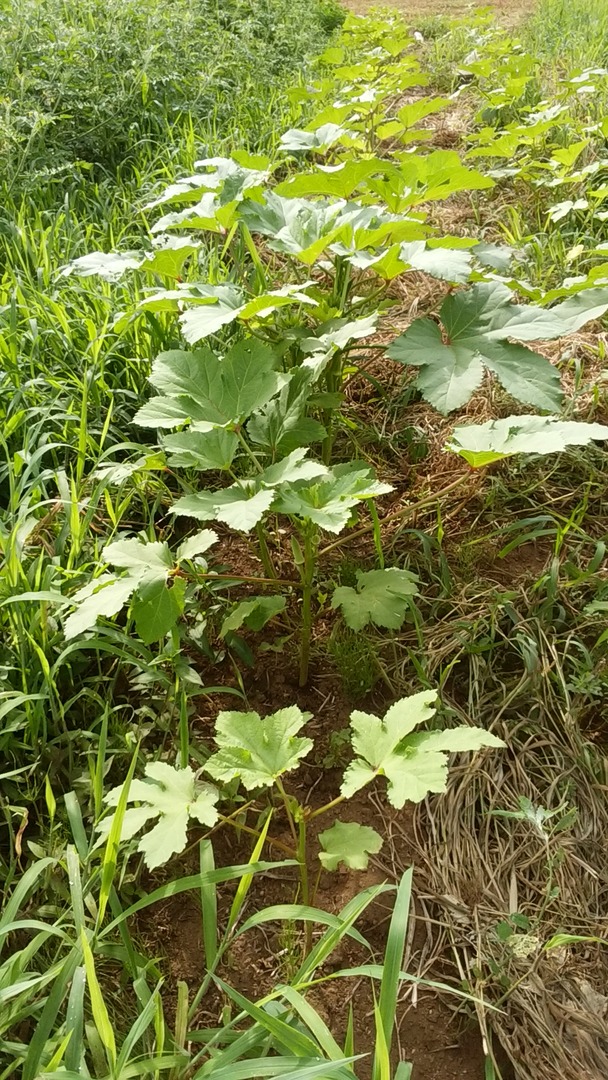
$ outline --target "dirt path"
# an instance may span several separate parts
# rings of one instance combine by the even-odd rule
[[[417,17],[425,17],[431,15],[461,15],[470,12],[480,5],[461,0],[390,0],[390,6],[402,11],[415,23]],[[487,5],[494,8],[502,20],[509,22],[515,22],[535,7],[535,0],[487,0]],[[378,4],[378,0],[343,0],[346,7],[359,14],[363,14]]]

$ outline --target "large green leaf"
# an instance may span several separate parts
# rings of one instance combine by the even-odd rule
[[[398,162],[387,168],[385,177],[372,177],[366,181],[366,188],[380,196],[390,209],[400,210],[430,201],[443,200],[458,191],[477,190],[494,187],[494,182],[490,177],[463,165],[457,152],[448,150],[438,150],[424,155],[405,152],[399,155]]]
[[[352,158],[339,164],[330,166],[319,166],[314,172],[299,173],[289,178],[274,189],[277,195],[295,198],[311,195],[321,195],[347,199],[354,193],[364,179],[385,169],[386,162],[377,158]]]
[[[200,242],[188,237],[161,236],[156,238],[153,251],[147,254],[140,264],[140,269],[151,274],[177,279],[181,277],[186,261],[195,255],[200,247]]]
[[[377,481],[369,467],[355,461],[332,467],[329,477],[311,485],[288,485],[280,489],[274,508],[278,512],[314,522],[321,528],[337,534],[348,525],[353,509],[359,502],[392,491],[391,485]]]
[[[214,544],[218,541],[218,535],[213,530],[205,529],[196,533],[181,543],[176,552],[176,561],[179,565],[182,561],[193,559],[205,553]]]
[[[370,854],[377,854],[381,849],[383,842],[382,838],[373,828],[356,823],[344,823],[337,820],[332,827],[319,834],[319,842],[321,846],[319,857],[324,868],[331,871],[336,870],[341,862],[349,869],[358,870],[367,870]]]
[[[483,729],[471,727],[459,728],[449,731],[414,734],[415,728],[429,719],[435,711],[431,704],[436,700],[436,691],[423,691],[394,703],[382,719],[356,710],[351,714],[352,744],[357,757],[345,771],[340,793],[348,799],[376,777],[383,776],[387,778],[387,796],[391,804],[397,808],[402,808],[406,801],[420,802],[431,792],[441,792],[446,790],[449,752],[478,749],[484,746],[504,746],[502,741]]]
[[[201,491],[178,500],[171,509],[171,513],[190,516],[200,520],[216,520],[221,521],[240,531],[249,531],[260,521],[275,500],[275,490],[280,486],[303,482],[328,474],[327,466],[313,460],[305,459],[307,448],[300,447],[256,475],[254,479],[241,481],[219,491]]]
[[[208,431],[212,428],[239,424],[273,397],[285,382],[285,377],[276,370],[277,358],[270,348],[252,337],[236,343],[221,362],[207,347],[187,352],[176,350],[160,354],[153,363],[150,379],[151,384],[164,395],[162,400],[154,399],[141,409],[134,418],[136,423],[146,426],[176,426],[191,420],[198,431]],[[222,444],[222,457],[228,447],[228,441]]]
[[[560,404],[562,398],[559,373],[543,356],[508,340],[511,336],[529,340],[562,336],[583,317],[580,311],[562,313],[559,308],[548,311],[539,308],[512,304],[510,289],[496,283],[479,283],[470,289],[448,295],[442,306],[443,337],[440,327],[430,318],[417,319],[406,332],[394,341],[387,354],[392,358],[422,368],[417,383],[424,396],[444,414],[464,405],[481,382],[484,366],[495,374],[508,392],[518,399],[545,409],[553,409]]]
[[[341,607],[346,624],[353,630],[360,631],[369,623],[389,629],[397,629],[402,625],[408,609],[410,598],[417,594],[417,577],[407,570],[395,568],[387,568],[365,572],[357,571],[357,587],[342,586],[335,589],[332,599],[332,608]]]
[[[141,261],[141,254],[135,251],[125,252],[113,252],[107,253],[96,251],[74,259],[61,270],[61,276],[67,276],[73,273],[81,277],[98,276],[109,281],[116,281],[128,270],[133,270],[139,268]]]
[[[153,234],[161,234],[168,230],[187,228],[220,234],[224,234],[233,224],[236,216],[236,202],[228,203],[224,205],[216,193],[210,191],[202,194],[198,202],[180,211],[173,211],[164,215],[153,225],[151,230]]]
[[[205,432],[189,429],[164,438],[162,444],[168,455],[169,464],[174,467],[192,468],[201,471],[215,470],[224,471],[230,468],[239,443],[236,433],[222,428],[216,428],[211,431]]]
[[[274,501],[275,493],[272,489],[256,490],[251,484],[246,487],[235,484],[225,489],[216,492],[210,491],[203,491],[180,498],[171,508],[171,513],[180,516],[188,516],[200,521],[218,520],[239,531],[248,532],[260,522]]]
[[[460,283],[468,281],[471,271],[471,252],[467,250],[461,250],[438,246],[430,247],[423,240],[409,243],[402,243],[400,251],[400,258],[403,263],[412,268],[426,273],[434,277],[451,282]]]
[[[146,645],[161,640],[175,625],[183,612],[186,583],[185,578],[175,577],[170,579],[144,579],[139,583],[132,602],[131,611],[136,623],[137,634]]]
[[[94,628],[99,617],[111,617],[117,614],[129,600],[138,583],[138,578],[127,576],[118,579],[108,574],[103,574],[76,592],[70,599],[71,603],[77,605],[76,610],[65,620],[64,633],[68,641]]]
[[[127,570],[139,578],[145,576],[164,577],[173,565],[173,559],[167,543],[156,541],[148,542],[133,537],[118,540],[106,546],[103,551],[103,560],[110,565]]]
[[[315,306],[317,302],[304,291],[310,283],[301,284],[287,284],[275,290],[248,299],[242,298],[241,302],[236,303],[236,294],[219,299],[212,305],[208,303],[190,308],[179,317],[183,335],[189,343],[193,344],[217,332],[220,327],[238,319],[246,322],[256,318],[264,319],[280,308],[294,304],[303,304]]]
[[[287,198],[268,192],[263,203],[245,201],[240,215],[251,232],[261,234],[269,238],[268,243],[272,249],[287,254],[295,255],[304,263],[311,265],[338,234],[340,229],[337,219],[345,204],[342,200],[331,203],[307,201],[303,199]]]
[[[608,426],[603,424],[564,421],[552,416],[515,415],[502,419],[492,420],[480,425],[468,425],[455,428],[446,447],[457,453],[474,467],[480,467],[514,454],[523,453],[544,455],[559,452],[572,445],[585,445],[595,440],[605,442],[608,438]]]
[[[260,787],[271,787],[282,774],[298,767],[301,759],[309,753],[313,746],[311,739],[298,737],[298,733],[311,716],[294,705],[280,710],[262,719],[258,713],[222,712],[217,716],[215,740],[219,750],[206,762],[205,769],[214,779],[226,783],[238,777],[248,790]]]
[[[146,780],[133,780],[130,784],[127,801],[131,803],[138,802],[140,806],[127,809],[123,821],[121,835],[122,842],[132,838],[151,821],[158,818],[157,824],[139,840],[138,849],[144,856],[144,861],[150,870],[164,864],[174,854],[181,852],[186,847],[188,822],[191,817],[210,828],[219,820],[216,805],[219,796],[217,790],[211,785],[197,781],[191,767],[178,769],[160,761],[146,763],[145,769]],[[109,792],[104,800],[108,806],[117,806],[122,792],[121,784]],[[107,837],[112,826],[114,815],[103,818],[97,828],[102,837]]]
[[[361,340],[375,333],[377,326],[378,312],[357,319],[335,318],[322,324],[317,328],[314,336],[299,339],[299,348],[307,357],[303,364],[312,369],[316,378],[335,353],[344,351],[352,342]]]
[[[321,152],[328,149],[336,143],[345,139],[348,141],[352,133],[342,126],[335,123],[326,123],[312,131],[300,129],[290,129],[281,136],[280,143],[280,149],[291,151],[310,151]]]
[[[313,371],[300,368],[291,373],[289,380],[278,395],[252,417],[247,426],[248,435],[253,443],[262,447],[273,457],[284,455],[299,447],[307,446],[312,443],[321,441],[326,435],[326,430],[320,422],[306,415],[307,404],[314,375]]]
[[[196,168],[208,170],[184,178],[168,186],[161,195],[147,204],[146,210],[168,203],[191,203],[197,201],[204,192],[215,192],[220,194],[219,205],[243,198],[245,192],[252,188],[259,188],[269,179],[269,159],[250,159],[252,167],[248,167],[232,158],[215,157],[196,161]]]

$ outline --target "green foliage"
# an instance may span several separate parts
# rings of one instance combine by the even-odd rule
[[[495,374],[507,391],[515,398],[543,409],[556,409],[562,401],[559,373],[543,356],[510,340],[529,341],[558,338],[576,330],[608,309],[608,291],[592,290],[550,309],[513,304],[511,290],[498,283],[476,284],[471,290],[449,294],[441,308],[443,331],[431,318],[418,319],[388,350],[392,358],[421,368],[416,384],[426,398],[444,414],[464,406],[481,382],[485,368]]]
[[[127,810],[124,814],[120,835],[121,843],[130,840],[157,817],[158,823],[140,839],[137,850],[142,853],[149,870],[165,864],[173,854],[180,853],[186,845],[188,820],[193,819],[211,828],[218,820],[216,805],[219,793],[213,786],[197,781],[191,767],[178,769],[160,761],[146,763],[144,780],[131,780],[128,792],[128,801],[142,804]],[[117,806],[123,790],[121,785],[109,791],[104,800],[108,806]],[[114,814],[102,819],[97,827],[101,837],[107,837],[112,829]]]
[[[260,596],[240,602],[223,621],[220,633],[222,637],[240,629],[244,626],[253,631],[259,631],[275,616],[285,610],[286,602],[284,597],[278,596]]]
[[[367,869],[370,854],[376,854],[380,851],[383,842],[381,837],[373,828],[356,823],[344,823],[337,820],[332,827],[319,834],[319,842],[322,848],[319,857],[324,868],[328,870],[336,870],[341,863],[350,870],[363,870]]]
[[[145,644],[160,640],[173,628],[183,611],[186,582],[184,577],[176,576],[182,562],[199,557],[218,541],[217,534],[211,530],[203,530],[179,546],[174,558],[166,543],[141,541],[138,537],[115,541],[103,549],[103,562],[126,572],[120,577],[105,573],[91,581],[69,599],[77,608],[65,621],[65,636],[69,640],[80,636],[94,627],[98,618],[115,616],[132,597],[131,613],[134,618],[138,635]]]
[[[444,546],[463,510],[443,507],[467,471],[437,495],[434,467],[402,466],[403,432],[420,423],[431,442],[432,416],[406,416],[385,360],[403,277],[409,315],[429,315],[429,276],[451,286],[437,323],[418,319],[391,350],[399,362],[420,367],[418,386],[441,410],[460,407],[488,370],[516,397],[555,413],[561,403],[559,372],[568,390],[568,416],[517,416],[454,430],[447,445],[477,467],[517,453],[543,455],[608,437],[603,419],[603,389],[589,384],[604,355],[601,338],[590,335],[562,346],[558,371],[525,343],[564,337],[607,311],[604,75],[593,69],[554,72],[549,91],[540,85],[537,60],[479,15],[417,49],[398,16],[350,18],[315,70],[300,63],[342,17],[330,4],[280,0],[125,5],[19,0],[6,14],[0,53],[6,99],[1,131],[5,181],[0,240],[0,552],[0,748],[3,753],[0,946],[0,1072],[8,1077],[160,1074],[227,1077],[271,1068],[312,1077],[358,1073],[355,1021],[340,1046],[307,997],[308,987],[342,976],[330,959],[347,934],[370,950],[354,922],[386,887],[367,890],[336,915],[316,909],[309,846],[321,814],[321,868],[364,868],[382,839],[368,824],[333,822],[336,806],[382,776],[395,807],[445,788],[449,754],[502,744],[480,728],[419,729],[433,715],[431,691],[398,700],[413,672],[472,717],[516,711],[510,678],[526,689],[525,732],[559,683],[572,732],[580,699],[601,693],[604,634],[592,617],[604,602],[602,522],[588,520],[603,478],[603,453],[568,455],[555,465],[507,463],[475,491],[474,535]],[[358,700],[379,680],[393,704],[383,719],[357,710],[345,738],[332,701],[319,708],[323,769],[347,766],[340,795],[321,806],[307,789],[308,769],[291,778],[313,747],[297,704],[264,717],[250,711],[221,713],[214,747],[206,746],[200,695],[228,693],[244,701],[271,671],[240,672],[239,661],[254,662],[238,632],[258,632],[280,613],[282,659],[289,680],[297,643],[302,687],[325,650]],[[171,1026],[163,1015],[162,967],[133,936],[134,916],[191,889],[201,904],[205,975],[171,996]],[[399,886],[383,963],[359,969],[380,985],[375,1011],[374,1080],[388,1080],[412,885],[408,873]],[[278,988],[256,1003],[224,982],[235,938],[267,923],[291,940]],[[507,555],[530,536],[548,559],[533,588],[486,591],[477,554],[499,538]],[[457,149],[437,149],[436,124],[451,138],[456,99],[421,93],[434,52],[455,61],[442,83],[453,90],[458,69],[468,126]],[[200,870],[144,891],[140,863],[154,870],[185,848],[190,823],[211,831],[199,844]],[[254,877],[269,868],[294,901],[245,911]],[[242,866],[215,868],[213,843],[219,826],[252,845]],[[331,593],[333,550],[347,542],[351,565],[367,556],[370,534],[376,556]],[[235,1011],[213,1030],[192,1031],[215,985]],[[223,523],[213,566],[205,560],[216,534],[181,532],[190,518]],[[443,235],[448,199],[460,193],[457,236]],[[384,562],[424,567],[425,591],[414,604],[416,576]],[[398,489],[387,529],[382,497],[393,489]],[[465,561],[476,589],[457,589]],[[480,242],[488,226],[509,244]],[[585,631],[576,639],[578,608],[584,606]]]
[[[418,593],[416,576],[408,571],[395,568],[364,572],[357,571],[357,587],[341,586],[335,589],[332,599],[332,608],[341,608],[347,626],[353,630],[360,631],[370,623],[389,629],[398,629],[404,621],[410,602],[410,598]]]
[[[351,713],[352,745],[357,757],[345,772],[341,792],[345,798],[349,798],[379,775],[387,778],[387,798],[395,808],[402,808],[406,801],[420,802],[431,792],[445,792],[447,782],[448,754],[453,752],[477,750],[485,746],[503,746],[502,740],[480,728],[463,727],[451,730],[412,734],[414,729],[431,718],[435,710],[431,706],[436,699],[436,691],[423,691],[410,697],[402,699],[390,708],[383,719],[358,711]]]
[[[267,403],[277,392],[284,381],[277,371],[277,360],[271,349],[250,339],[234,345],[222,362],[209,349],[201,349],[190,352],[176,351],[160,354],[153,364],[149,382],[163,395],[153,399],[136,414],[135,422],[143,426],[171,428],[191,422],[194,432],[207,432],[214,428],[237,427],[255,411]]]
[[[125,159],[135,165],[143,143],[177,137],[195,127],[206,136],[236,124],[257,145],[264,136],[269,112],[281,113],[273,92],[310,53],[320,50],[336,19],[324,2],[274,0],[271,6],[258,0],[230,0],[219,7],[210,0],[193,5],[184,0],[167,6],[151,0],[136,4],[89,0],[60,4],[53,0],[20,0],[3,18],[4,30],[0,47],[0,74],[7,105],[3,136],[2,171],[20,186],[41,179],[57,184],[62,171],[78,173],[93,166],[97,174],[124,167]]]
[[[587,445],[594,440],[604,442],[608,439],[608,425],[561,420],[550,416],[519,415],[489,421],[481,425],[471,425],[454,428],[448,447],[466,460],[473,467],[478,468],[512,455],[521,453],[542,455],[557,453],[572,445]]]
[[[300,760],[309,753],[313,745],[311,739],[298,737],[298,733],[310,717],[296,706],[280,710],[263,719],[256,713],[221,712],[216,721],[215,742],[219,748],[206,763],[205,769],[215,780],[226,783],[238,777],[248,791],[260,787],[270,787],[285,773],[298,767]]]

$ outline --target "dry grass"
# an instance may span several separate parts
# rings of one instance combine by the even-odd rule
[[[554,934],[564,933],[589,939],[607,937],[608,881],[603,870],[608,818],[608,762],[594,747],[585,744],[573,716],[548,698],[533,720],[514,713],[512,694],[493,721],[492,730],[507,741],[508,751],[483,757],[452,772],[447,795],[431,801],[416,817],[419,899],[436,921],[432,947],[436,955],[451,955],[463,981],[478,998],[477,1015],[491,1054],[491,1031],[497,1034],[522,1080],[604,1080],[608,1074],[608,952],[606,945],[592,940],[546,948]],[[552,836],[549,831],[560,815],[548,822],[546,836],[532,823],[493,816],[495,811],[517,811],[522,795],[536,807],[565,811],[576,806],[577,816],[570,826]],[[516,912],[528,917],[529,928],[502,942],[495,929]],[[518,687],[518,705],[523,707],[533,687]],[[558,664],[548,653],[547,664]]]

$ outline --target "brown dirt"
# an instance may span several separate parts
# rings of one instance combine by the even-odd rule
[[[486,6],[494,9],[503,21],[510,23],[515,23],[535,8],[534,0],[487,0],[487,4],[481,5],[460,0],[392,0],[390,7],[401,11],[415,23],[417,17],[427,17],[431,15],[461,16],[471,12],[480,6]],[[378,6],[377,0],[343,0],[346,7],[358,14],[364,14],[372,8]]]

